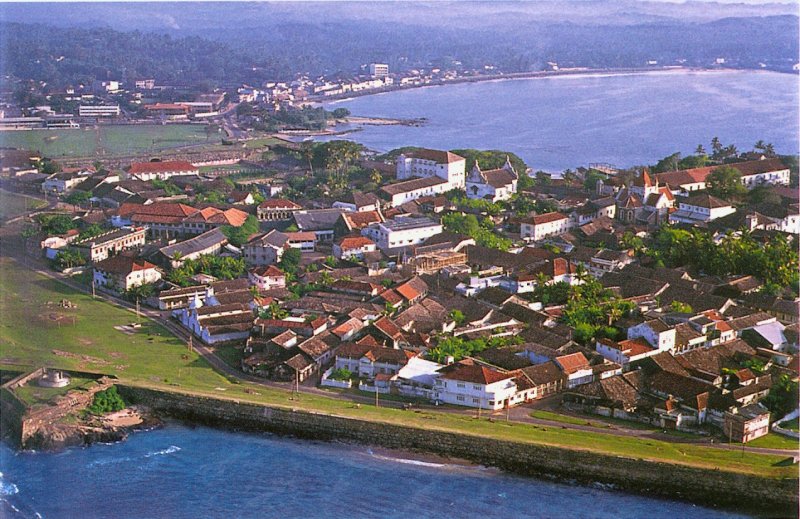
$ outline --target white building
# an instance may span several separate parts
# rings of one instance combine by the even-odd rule
[[[656,354],[660,351],[653,347],[644,339],[639,338],[637,339],[629,339],[618,342],[607,339],[601,339],[596,342],[596,351],[606,359],[610,361],[618,364],[624,368],[634,361]]]
[[[384,186],[380,189],[380,193],[389,200],[390,207],[396,207],[408,202],[427,196],[433,196],[445,193],[451,189],[450,184],[445,180],[435,176],[434,177],[416,178]]]
[[[270,290],[276,288],[284,288],[286,284],[285,275],[283,271],[273,265],[257,267],[248,271],[248,279],[251,285],[256,287],[261,290]]]
[[[659,319],[653,319],[628,328],[627,337],[629,339],[644,338],[648,343],[659,351],[674,351],[676,342],[676,330],[668,325],[663,321]]]
[[[106,288],[119,292],[128,290],[134,287],[157,282],[161,279],[161,274],[154,265],[144,260],[117,254],[95,264],[93,271],[93,284],[99,288]]]
[[[375,63],[371,63],[369,66],[370,75],[376,78],[383,78],[389,75],[389,68],[388,64]]]
[[[333,255],[338,259],[343,260],[355,258],[359,259],[363,259],[365,253],[374,252],[376,249],[376,244],[370,239],[364,236],[344,237],[338,242],[333,245]]]
[[[696,194],[687,198],[679,203],[678,210],[670,215],[669,219],[671,223],[686,223],[690,224],[705,223],[721,218],[730,214],[735,213],[736,209],[729,203],[708,194]]]
[[[465,189],[465,175],[466,159],[450,152],[437,150],[420,149],[399,155],[396,162],[396,175],[398,180],[404,180],[412,178],[422,178],[437,177],[446,181],[448,185],[446,190],[455,189]]]
[[[130,176],[139,180],[150,181],[155,179],[166,180],[175,176],[199,175],[199,169],[189,162],[180,160],[175,160],[171,161],[139,162],[132,163],[128,172]]]
[[[79,105],[79,117],[116,117],[120,115],[121,111],[119,105]]]
[[[522,222],[520,228],[521,238],[535,241],[539,241],[547,237],[560,235],[569,231],[569,216],[557,212],[553,212],[533,216]]]
[[[444,403],[479,408],[489,410],[497,410],[517,404],[517,387],[513,375],[497,371],[480,365],[459,363],[444,367],[439,372],[439,377],[435,380],[432,398]]]
[[[518,175],[511,164],[508,157],[505,164],[502,168],[482,171],[476,161],[476,163],[466,180],[466,191],[468,198],[483,199],[495,202],[508,199],[517,192]]]
[[[362,235],[371,239],[381,251],[394,253],[421,243],[432,236],[439,234],[444,230],[441,223],[426,217],[415,217],[399,216],[394,219],[372,224],[362,230]]]

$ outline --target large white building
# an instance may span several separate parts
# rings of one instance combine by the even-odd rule
[[[521,222],[520,229],[521,238],[536,241],[552,236],[556,236],[568,232],[570,220],[568,216],[557,212],[552,212],[533,216]]]
[[[465,188],[465,179],[466,159],[450,152],[437,150],[419,149],[399,155],[396,162],[396,175],[398,180],[405,180],[413,178],[424,178],[437,177],[446,181],[448,185],[446,190]]]
[[[415,217],[399,216],[394,219],[372,224],[362,230],[362,235],[371,239],[377,246],[381,250],[388,253],[394,253],[399,252],[409,247],[422,243],[432,236],[439,234],[444,230],[441,223],[427,217]]]
[[[497,410],[514,405],[523,397],[518,394],[514,376],[508,373],[504,373],[476,364],[459,364],[451,365],[441,369],[435,381],[432,395],[433,399],[444,403],[493,410]]]
[[[737,211],[731,204],[708,194],[696,194],[679,202],[678,210],[670,215],[669,219],[671,223],[686,223],[690,224],[705,223],[724,217]]]
[[[389,68],[388,64],[374,63],[369,64],[369,71],[371,76],[378,78],[382,78],[388,76],[389,72]]]

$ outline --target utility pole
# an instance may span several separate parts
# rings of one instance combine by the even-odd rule
[[[377,379],[375,379],[373,383],[374,383],[375,387],[375,405],[377,409],[379,406],[379,395],[377,383]]]
[[[192,335],[190,331],[188,340],[187,342],[188,350],[190,352],[194,351],[193,350],[193,346]]]
[[[137,322],[140,318],[140,309],[139,302],[139,298],[137,295],[136,302],[136,310]]]
[[[93,276],[92,281],[92,298],[95,299],[96,297],[95,280]]]
[[[299,383],[299,371],[296,371],[296,384],[297,400],[300,400]]]

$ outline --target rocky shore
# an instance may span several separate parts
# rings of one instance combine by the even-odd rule
[[[73,415],[52,423],[43,424],[24,438],[20,447],[24,450],[47,451],[51,452],[65,449],[70,447],[85,446],[97,443],[111,443],[125,440],[131,432],[156,428],[162,425],[162,421],[146,407],[136,406],[103,416],[91,416],[83,419]]]

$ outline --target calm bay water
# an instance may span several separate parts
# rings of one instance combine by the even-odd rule
[[[650,163],[677,151],[689,155],[701,142],[707,147],[715,135],[725,144],[735,143],[740,150],[750,150],[758,139],[773,143],[780,154],[798,153],[798,76],[771,72],[747,71],[686,72],[680,71],[616,76],[570,76],[472,83],[405,90],[328,103],[329,108],[346,107],[355,115],[396,118],[428,118],[428,123],[420,127],[390,126],[369,126],[346,137],[379,151],[387,151],[404,145],[414,145],[445,149],[463,148],[500,149],[515,152],[535,170],[560,171],[597,162],[611,163],[623,167]]]
[[[507,475],[490,469],[411,460],[394,453],[374,453],[369,448],[302,441],[267,435],[237,433],[172,424],[162,429],[133,435],[126,442],[65,451],[57,454],[17,454],[0,444],[0,517],[89,518],[243,518],[248,517],[405,518],[538,517],[587,518],[729,518],[741,516],[681,503],[644,498],[614,491],[553,483]]]

